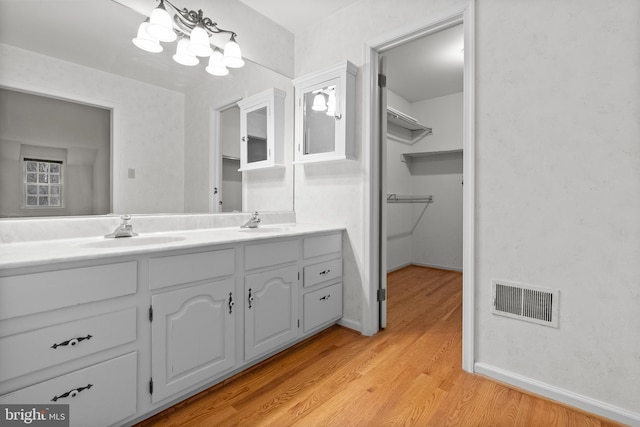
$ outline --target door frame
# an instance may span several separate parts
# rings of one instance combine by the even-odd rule
[[[366,335],[373,335],[378,331],[379,317],[378,305],[376,298],[381,282],[381,276],[387,273],[381,269],[387,264],[381,258],[378,250],[381,240],[381,210],[387,208],[383,204],[385,197],[381,192],[384,173],[381,169],[381,139],[378,133],[380,116],[378,104],[379,94],[377,83],[379,53],[383,51],[458,23],[463,23],[464,27],[463,159],[463,173],[465,184],[463,190],[463,308],[462,367],[465,371],[473,372],[475,356],[474,341],[475,336],[474,313],[475,295],[475,229],[474,225],[475,215],[475,0],[469,0],[464,7],[447,10],[410,26],[403,27],[379,37],[365,44],[362,84],[363,90],[363,140],[372,142],[363,146],[363,159],[365,166],[364,195],[365,213],[365,231],[364,258],[368,265],[364,268],[365,280],[369,289],[364,289],[366,301],[363,305],[362,333]]]
[[[208,199],[209,213],[216,213],[221,212],[220,200],[222,196],[222,150],[221,146],[222,142],[221,128],[222,118],[222,113],[227,110],[237,105],[241,98],[232,102],[210,109],[209,165],[209,178]],[[244,179],[243,181],[243,208],[244,206]]]

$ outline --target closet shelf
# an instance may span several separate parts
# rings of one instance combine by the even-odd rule
[[[407,163],[405,162],[410,161],[415,158],[426,157],[433,157],[449,155],[454,154],[462,154],[464,150],[460,149],[455,149],[453,150],[445,150],[425,152],[418,152],[402,153],[401,161]]]
[[[412,145],[419,141],[419,140],[432,133],[432,128],[426,126],[420,123],[416,119],[401,112],[391,107],[387,107],[387,134],[388,138],[407,144]]]

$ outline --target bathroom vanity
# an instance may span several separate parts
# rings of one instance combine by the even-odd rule
[[[274,224],[246,230],[235,227],[188,230],[117,239],[81,238],[0,245],[0,404],[69,404],[71,426],[131,425],[225,379],[336,323],[342,315],[342,228],[297,224]]]

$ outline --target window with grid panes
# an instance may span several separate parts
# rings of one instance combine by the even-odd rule
[[[24,204],[26,208],[62,208],[62,185],[63,165],[63,161],[24,158]]]

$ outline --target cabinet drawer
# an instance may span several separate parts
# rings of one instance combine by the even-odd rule
[[[136,391],[137,363],[137,353],[133,352],[14,392],[0,397],[0,404],[44,405],[53,403],[60,404],[69,404],[70,426],[75,427],[84,427],[88,426],[97,427],[108,426],[135,414],[137,406]]]
[[[307,266],[304,267],[304,278],[303,287],[310,287],[323,282],[338,278],[342,276],[342,258]]]
[[[126,310],[78,320],[49,327],[0,338],[0,381],[2,381],[45,368],[69,361],[136,340],[136,308],[131,308]]]
[[[158,289],[174,285],[198,281],[213,278],[233,275],[235,271],[235,255],[233,249],[221,250],[189,254],[168,256],[150,259],[149,263],[150,289]]]
[[[252,245],[245,246],[245,269],[249,270],[269,266],[273,266],[298,260],[298,240],[285,241]]]
[[[320,236],[308,237],[304,239],[303,250],[304,257],[305,259],[313,257],[332,253],[341,252],[342,248],[342,233],[333,234]]]
[[[339,283],[308,293],[304,295],[304,332],[307,332],[319,326],[339,319],[342,315],[342,283]]]
[[[57,309],[89,302],[97,301],[135,293],[137,289],[137,261],[127,262],[39,273],[5,277],[0,278],[0,320]]]

